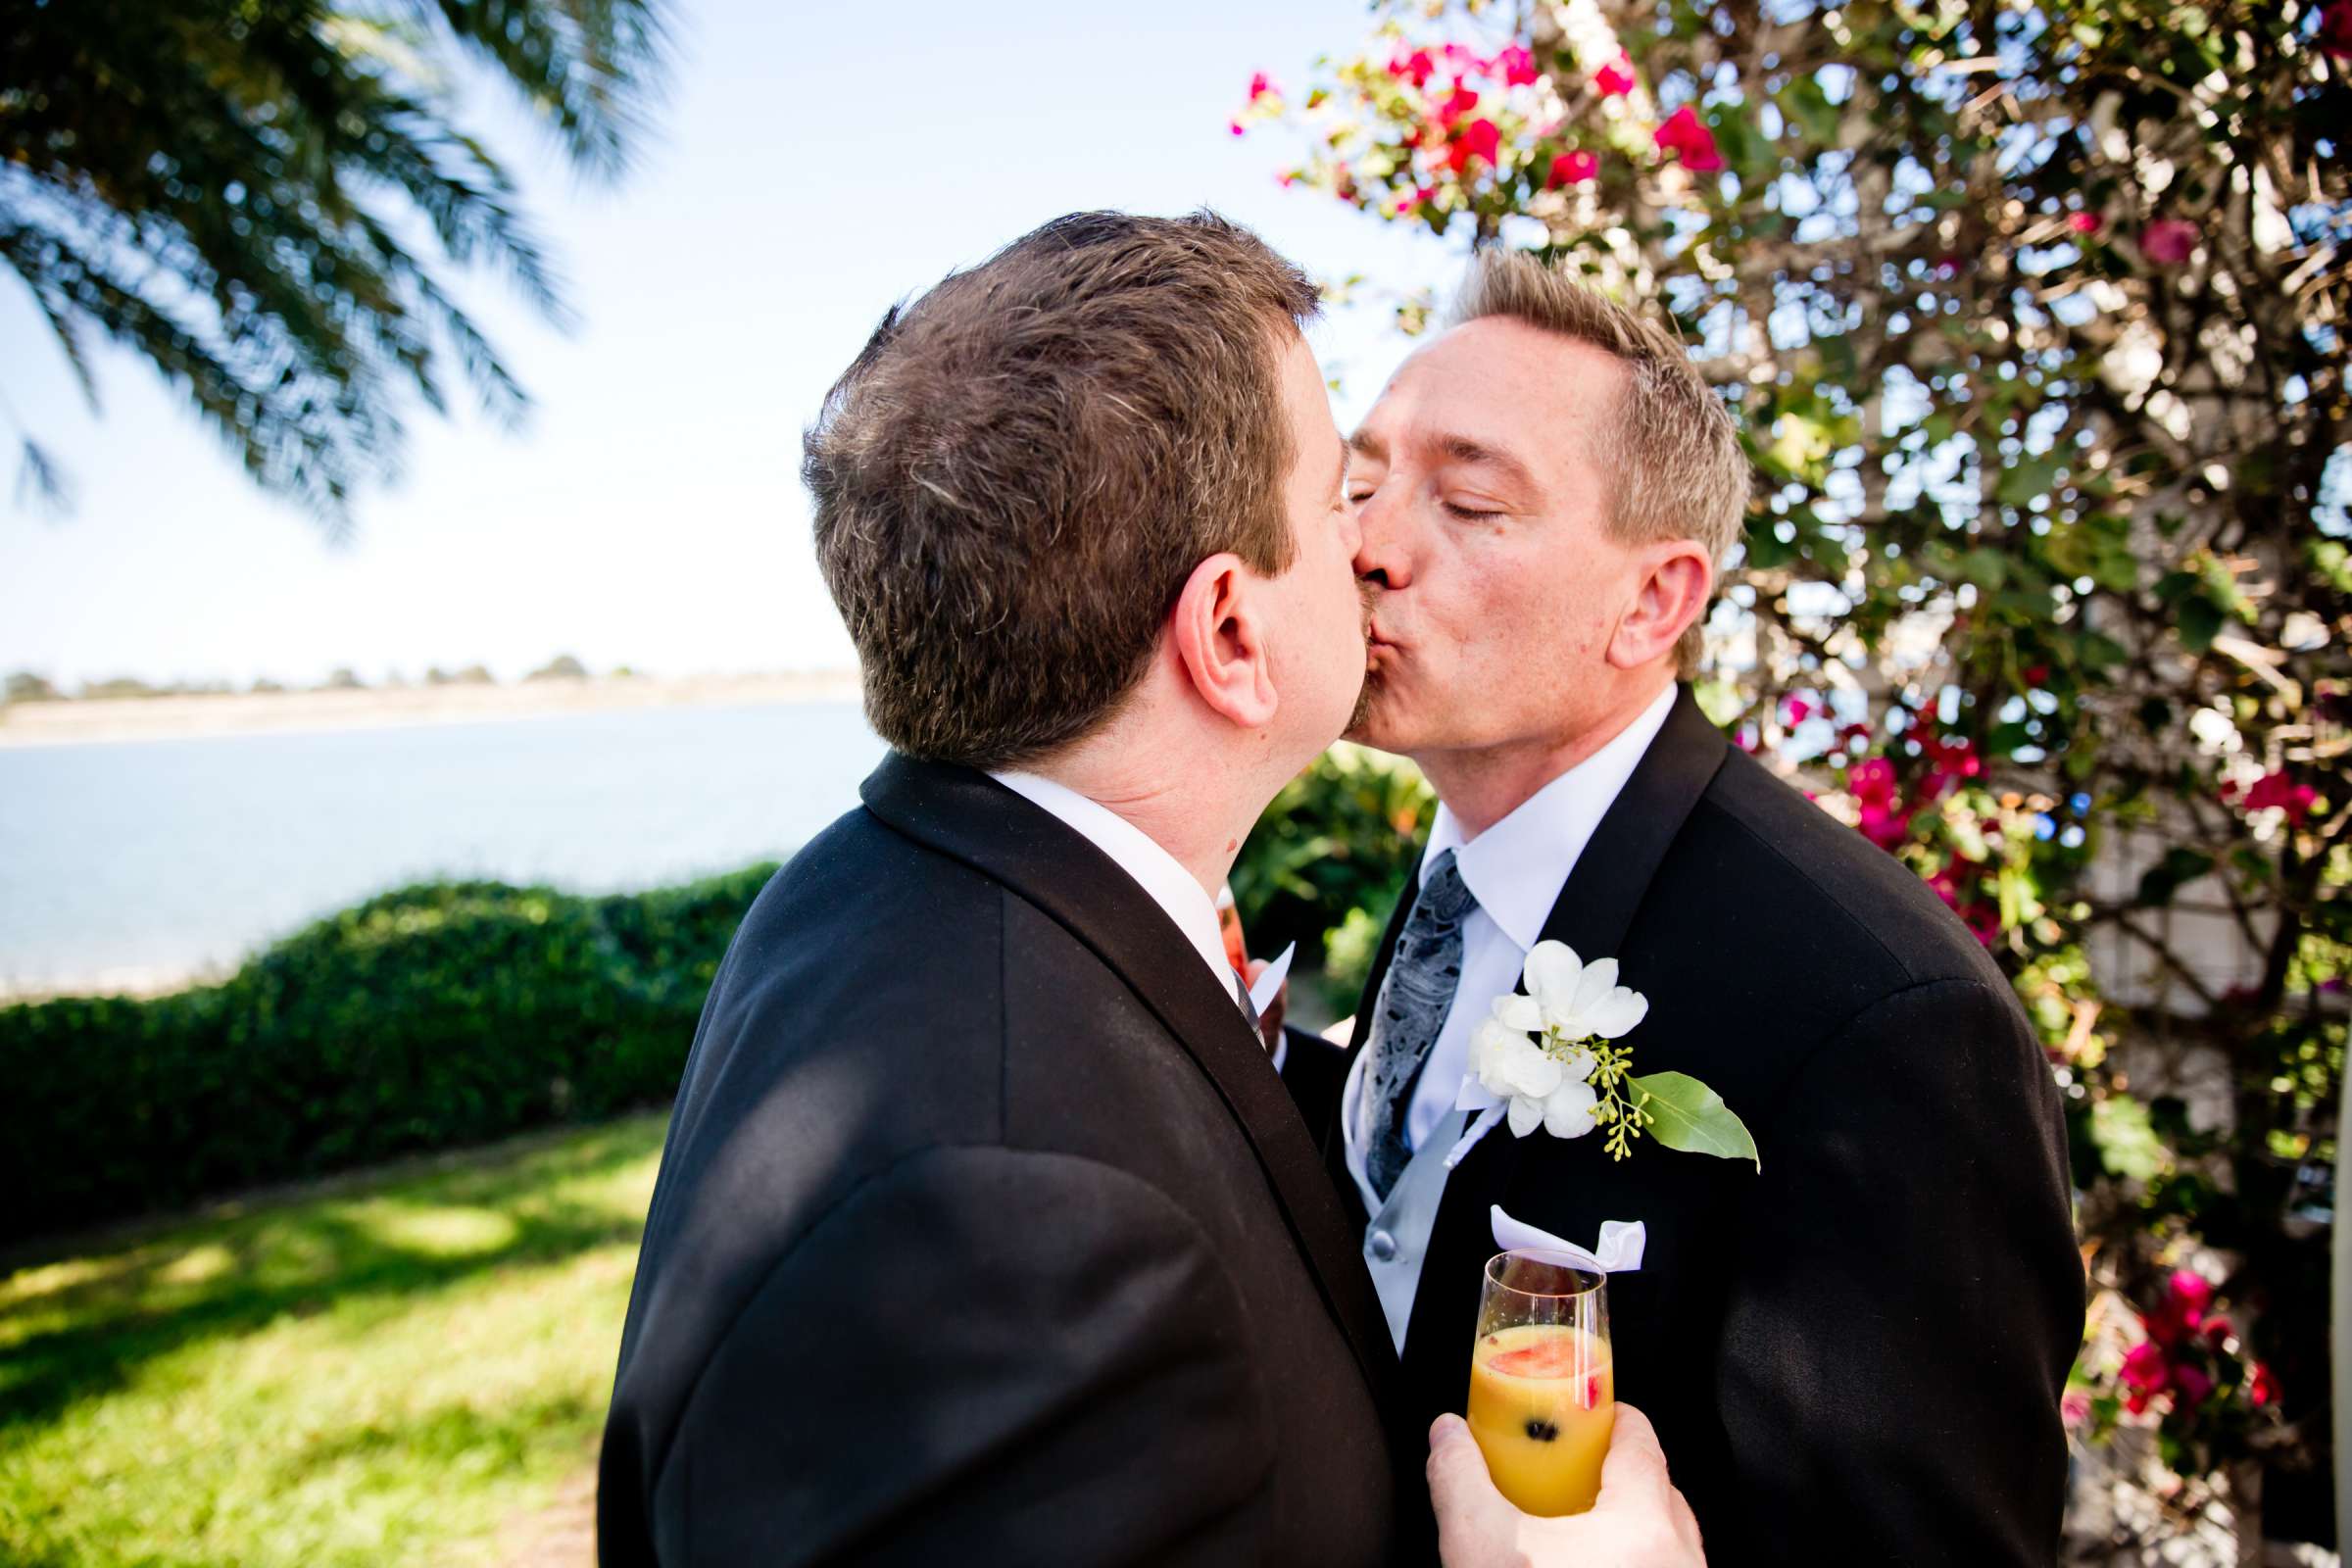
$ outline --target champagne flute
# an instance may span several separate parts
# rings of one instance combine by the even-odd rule
[[[1556,1516],[1587,1511],[1595,1500],[1614,1421],[1613,1367],[1607,1322],[1604,1275],[1580,1268],[1566,1255],[1535,1249],[1501,1252],[1488,1261],[1470,1371],[1467,1421],[1497,1488],[1512,1503],[1531,1515]]]

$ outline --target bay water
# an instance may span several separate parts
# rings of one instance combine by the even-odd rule
[[[0,749],[0,993],[154,987],[232,967],[247,954],[323,914],[409,881],[480,876],[594,894],[660,886],[789,855],[857,801],[857,786],[885,753],[853,702],[808,702],[739,707],[619,710],[416,727],[184,738]]]

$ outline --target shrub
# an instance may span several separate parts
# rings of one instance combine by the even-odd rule
[[[1300,964],[1321,967],[1326,1002],[1340,1014],[1353,1011],[1381,933],[1434,809],[1435,796],[1411,761],[1343,743],[1332,748],[1281,791],[1253,828],[1230,876],[1252,956],[1270,957],[1297,940]]]
[[[0,1148],[0,1242],[179,1203],[245,1185],[314,1175],[416,1152],[481,1142],[539,1125],[599,1117],[669,1097],[682,1070],[702,1003],[741,915],[774,867],[762,865],[675,889],[596,899],[489,882],[425,884],[386,894],[325,918],[259,955],[225,983],[154,999],[72,998],[0,1009],[0,1073],[16,1111]]]

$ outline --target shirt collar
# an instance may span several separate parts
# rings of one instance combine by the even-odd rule
[[[1141,886],[1191,943],[1226,991],[1234,991],[1238,983],[1220,935],[1215,906],[1200,883],[1167,851],[1139,828],[1096,801],[1041,775],[1006,770],[989,776],[1050,813],[1096,846]]]
[[[1663,725],[1676,701],[1678,686],[1671,681],[1652,703],[1596,753],[1550,781],[1477,837],[1466,841],[1460,823],[1443,803],[1439,806],[1422,861],[1423,873],[1441,851],[1452,849],[1464,885],[1498,928],[1523,951],[1533,948],[1582,852]]]

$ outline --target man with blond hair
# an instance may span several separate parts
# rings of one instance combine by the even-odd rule
[[[1524,256],[1484,252],[1446,331],[1405,361],[1352,439],[1359,576],[1374,595],[1362,741],[1414,758],[1443,802],[1375,962],[1334,1103],[1301,1096],[1355,1222],[1401,1359],[1410,1417],[1460,1409],[1485,1260],[1510,1223],[1592,1250],[1609,1221],[1642,1227],[1639,1262],[1608,1280],[1617,1395],[1647,1409],[1715,1561],[2051,1562],[2067,1471],[2058,1397],[2082,1326],[2082,1275],[2073,1248],[2063,1127],[2045,1060],[2008,984],[1984,948],[1918,879],[1725,741],[1690,693],[1717,565],[1739,535],[1752,485],[1732,417],[1670,332]],[[1573,1116],[1462,1144],[1475,1123],[1473,1038],[1542,940],[1615,960],[1649,1011],[1624,1039],[1638,1073],[1684,1072],[1718,1090],[1753,1135],[1760,1161],[1703,1158],[1641,1139],[1620,1161]]]

